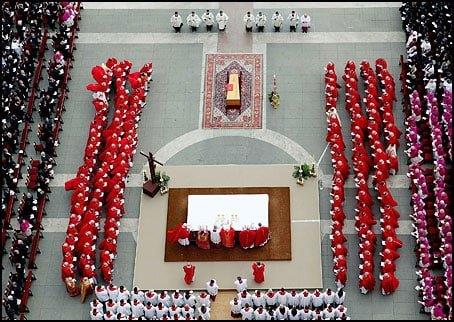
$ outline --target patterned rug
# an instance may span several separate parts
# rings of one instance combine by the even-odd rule
[[[207,54],[206,61],[206,65],[203,120],[203,128],[247,128],[256,129],[262,127],[262,117],[263,59],[262,54]],[[240,79],[241,109],[226,109],[225,102],[229,72],[233,70],[240,71]]]

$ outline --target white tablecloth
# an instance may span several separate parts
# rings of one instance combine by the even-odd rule
[[[244,226],[250,226],[252,223],[256,228],[260,222],[263,226],[269,226],[268,221],[269,194],[237,194],[233,195],[229,195],[188,195],[188,210],[187,223],[192,231],[197,231],[201,227],[208,227],[208,229],[212,229],[214,225],[221,227],[222,225],[231,223],[235,230],[242,230]]]

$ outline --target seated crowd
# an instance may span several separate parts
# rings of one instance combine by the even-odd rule
[[[206,292],[201,292],[197,294],[192,291],[180,292],[178,289],[173,292],[165,291],[156,292],[153,290],[144,291],[135,287],[131,292],[122,286],[117,287],[111,284],[106,287],[102,285],[97,285],[95,289],[96,298],[90,304],[90,316],[92,320],[198,320],[210,320],[210,309],[212,297]]]
[[[2,121],[2,189],[5,193],[2,199],[2,219],[4,223],[2,230],[2,244],[4,248],[8,234],[6,230],[10,227],[10,218],[14,213],[13,208],[16,197],[18,180],[22,177],[20,171],[26,156],[25,151],[29,129],[29,124],[33,122],[34,102],[39,86],[46,47],[47,28],[54,28],[57,24],[60,29],[60,38],[55,38],[53,45],[54,53],[63,41],[68,42],[73,32],[65,23],[69,18],[76,19],[76,14],[64,16],[69,7],[73,7],[72,3],[45,2],[41,3],[27,2],[4,2],[2,6],[2,39],[7,43],[2,61],[3,90],[6,104],[2,104],[4,111]],[[10,273],[3,303],[7,314],[10,319],[25,311],[32,281],[34,277],[30,270],[26,273],[26,269],[36,268],[35,259],[39,251],[38,246],[42,228],[41,222],[50,182],[53,177],[54,155],[54,143],[51,149],[41,151],[39,160],[30,159],[26,184],[30,192],[24,193],[17,212],[18,228],[14,233],[9,258],[15,269],[15,273]],[[55,141],[55,132],[51,124],[46,122],[38,126],[38,136],[42,143],[49,135]],[[66,85],[56,83],[54,88],[56,92],[64,93]],[[60,70],[50,63],[47,67],[49,75]],[[13,154],[17,154],[17,162],[13,162]],[[20,133],[19,124],[24,124]],[[69,54],[72,50],[72,44],[68,49]],[[49,78],[49,86],[53,81]]]
[[[452,163],[453,159],[452,142],[452,58],[453,47],[451,27],[452,23],[452,13],[447,1],[418,3],[412,2],[404,2],[401,8],[403,27],[407,35],[407,63],[402,63],[402,75],[404,99],[403,105],[406,116],[406,125],[407,153],[410,163],[408,174],[411,184],[413,212],[412,216],[414,230],[412,234],[416,239],[417,274],[419,283],[417,287],[420,296],[421,312],[429,313],[433,319],[452,319],[452,208],[453,196]]]
[[[313,292],[306,290],[299,292],[295,290],[288,291],[283,288],[276,292],[271,289],[267,291],[256,290],[251,294],[247,289],[247,283],[236,283],[235,286],[238,293],[236,297],[230,301],[231,311],[232,318],[240,318],[243,320],[346,320],[351,319],[346,315],[347,310],[343,305],[346,294],[341,288],[336,292],[329,289],[322,293],[318,289]]]

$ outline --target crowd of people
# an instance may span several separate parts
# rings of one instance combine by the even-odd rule
[[[257,32],[264,32],[265,28],[267,24],[267,18],[264,13],[260,12],[255,16],[248,11],[243,18],[245,25],[246,32],[252,32],[255,25]],[[311,28],[311,17],[305,13],[300,17],[294,10],[288,15],[287,19],[289,22],[289,32],[296,32],[299,24],[301,24],[301,30],[303,33],[307,33],[309,28]],[[280,32],[284,22],[284,17],[277,10],[271,18],[272,25],[274,32]]]
[[[92,104],[95,110],[95,115],[90,127],[82,164],[79,168],[75,177],[65,183],[65,190],[72,190],[70,214],[66,237],[62,247],[63,258],[61,268],[62,278],[71,297],[81,293],[82,301],[97,283],[97,275],[95,264],[97,259],[96,248],[99,235],[101,214],[105,213],[104,233],[99,245],[99,260],[102,278],[107,282],[111,282],[114,266],[114,260],[117,254],[117,240],[119,232],[120,220],[125,213],[124,202],[124,190],[128,173],[133,164],[133,160],[138,142],[137,137],[137,130],[141,112],[144,107],[152,72],[152,63],[147,63],[137,72],[132,72],[132,63],[126,60],[120,62],[115,58],[109,58],[106,63],[92,68],[92,73],[95,83],[87,85],[87,89],[93,92]],[[108,121],[110,92],[113,87],[114,117],[109,125]],[[77,284],[76,276],[79,272],[82,278],[81,285]]]
[[[66,94],[66,79],[69,59],[60,61],[61,65],[54,64],[56,55],[61,55],[60,48],[66,46],[64,53],[71,54],[74,34],[73,25],[78,13],[73,3],[45,2],[3,2],[2,7],[2,38],[6,45],[2,54],[2,87],[4,100],[2,118],[2,188],[4,192],[2,200],[2,246],[5,247],[7,231],[10,225],[9,221],[13,213],[14,202],[17,198],[17,182],[22,177],[20,171],[26,156],[25,151],[30,124],[33,123],[33,114],[35,98],[39,96],[39,86],[46,47],[48,28],[56,31],[52,43],[52,48],[55,54],[46,68],[48,73],[48,87],[55,97]],[[18,230],[14,230],[14,234],[9,254],[9,258],[16,271],[9,274],[8,283],[4,292],[5,298],[3,302],[8,318],[13,319],[25,309],[30,290],[31,282],[34,277],[32,273],[25,270],[36,268],[35,261],[42,228],[41,223],[50,182],[53,177],[54,156],[58,133],[55,129],[54,122],[61,123],[61,114],[53,113],[48,118],[38,125],[38,137],[41,143],[34,145],[47,147],[39,150],[40,158],[36,160],[31,159],[27,171],[26,185],[30,192],[23,194],[17,213]],[[12,159],[17,154],[17,163]],[[72,18],[72,24],[67,23]]]
[[[347,308],[343,305],[346,294],[342,288],[335,292],[328,288],[325,292],[320,292],[317,288],[313,293],[305,289],[300,292],[293,290],[289,291],[282,288],[278,291],[269,290],[265,291],[256,290],[252,293],[248,291],[246,283],[235,283],[235,287],[238,293],[236,297],[230,301],[231,315],[234,318],[240,318],[243,320],[347,320],[351,319],[347,315]]]
[[[215,15],[207,9],[202,15],[201,17],[193,10],[186,18],[186,23],[192,32],[196,32],[203,22],[207,32],[210,32],[215,24],[217,23],[219,31],[225,31],[229,18],[227,14],[221,10]],[[255,25],[257,32],[264,32],[267,25],[267,19],[266,14],[259,12],[255,16],[249,11],[243,16],[246,32],[252,32]],[[287,19],[289,23],[289,32],[296,32],[299,24],[301,25],[301,31],[306,34],[311,26],[311,17],[305,13],[300,17],[294,10],[288,15]],[[284,17],[277,10],[271,17],[272,25],[274,32],[280,32],[284,22]],[[184,26],[183,19],[177,11],[171,16],[170,21],[171,25],[177,33],[181,32],[181,28]]]
[[[338,89],[340,86],[337,81],[337,77],[334,63],[330,62],[325,66],[325,106],[327,118],[327,131],[326,140],[329,144],[333,170],[331,195],[331,206],[330,213],[332,222],[330,238],[331,240],[331,248],[333,252],[333,269],[335,277],[335,282],[338,288],[343,288],[347,281],[347,255],[348,251],[345,245],[347,240],[343,232],[346,217],[344,210],[345,180],[349,177],[350,170],[345,153],[345,143],[342,131],[342,124],[337,109],[337,102],[339,94]]]
[[[97,285],[94,291],[96,297],[90,304],[90,316],[92,320],[196,320],[210,320],[211,302],[215,300],[218,290],[215,279],[206,283],[207,287],[207,292],[195,293],[192,291],[181,292],[179,289],[172,292],[163,290],[159,292],[152,290],[145,291],[135,287],[131,292],[123,286],[118,287],[112,284],[107,286]]]
[[[193,11],[187,16],[186,21],[188,26],[192,32],[196,32],[202,22],[202,20],[205,25],[207,33],[212,30],[214,25],[217,23],[218,29],[220,31],[225,31],[229,20],[229,18],[227,14],[221,10],[217,13],[215,18],[214,14],[207,9],[203,14],[201,18]],[[177,33],[181,32],[181,28],[184,26],[183,19],[179,13],[175,11],[174,15],[171,16],[170,21],[171,25],[175,31]]]
[[[401,78],[403,82],[402,90],[404,95],[403,105],[406,116],[406,125],[407,153],[410,163],[408,173],[411,183],[413,213],[412,216],[414,230],[412,234],[416,240],[417,273],[419,284],[417,288],[420,297],[421,311],[430,314],[433,319],[452,319],[452,216],[453,184],[452,163],[453,159],[452,142],[452,56],[453,49],[452,34],[452,10],[448,1],[419,3],[404,2],[400,9],[402,17],[403,27],[407,36],[407,62],[403,64]]]
[[[269,228],[259,223],[257,227],[244,227],[244,229],[240,231],[235,231],[232,226],[227,226],[219,228],[215,226],[210,230],[206,228],[201,228],[197,231],[192,231],[188,224],[184,223],[172,229],[167,232],[167,242],[172,243],[177,243],[183,246],[187,246],[194,245],[202,249],[218,248],[222,247],[229,248],[234,248],[237,243],[242,249],[249,249],[266,246],[270,238],[270,233]]]
[[[345,106],[351,120],[352,150],[352,161],[355,183],[357,190],[356,198],[357,202],[355,221],[355,227],[358,233],[360,266],[359,287],[364,295],[375,288],[374,265],[374,256],[376,248],[376,236],[372,227],[377,223],[372,211],[373,201],[368,185],[369,175],[373,169],[373,185],[378,194],[381,217],[382,244],[380,270],[381,291],[383,295],[391,294],[397,289],[399,282],[395,275],[396,269],[395,260],[399,258],[398,249],[403,246],[396,234],[398,224],[399,214],[395,208],[397,204],[390,192],[386,180],[398,171],[398,158],[396,152],[401,134],[395,123],[393,112],[393,104],[395,100],[395,86],[393,76],[388,72],[386,60],[376,59],[376,73],[367,61],[361,61],[361,76],[365,83],[365,103],[367,115],[363,113],[361,106],[361,96],[358,89],[358,80],[355,63],[349,60],[345,66],[343,78],[345,82]],[[339,288],[344,287],[347,279],[347,258],[348,250],[345,245],[346,238],[343,232],[345,217],[343,207],[345,199],[344,192],[344,184],[351,170],[345,155],[345,143],[342,135],[340,118],[336,107],[340,86],[337,81],[334,64],[330,61],[325,68],[325,95],[328,130],[326,139],[330,146],[334,171],[331,195],[331,212],[332,222],[330,239],[333,253],[335,280]],[[369,146],[372,153],[368,154]]]

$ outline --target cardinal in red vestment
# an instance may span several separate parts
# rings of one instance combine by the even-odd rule
[[[265,264],[264,264],[260,262],[254,262],[252,265],[253,274],[254,278],[254,281],[259,284],[264,282],[265,278],[264,277],[265,268]]]
[[[399,285],[399,281],[394,274],[395,273],[385,273],[382,277],[381,286],[383,295],[387,295],[392,293],[397,289]]]
[[[359,286],[361,293],[366,294],[370,291],[374,289],[375,285],[375,279],[372,273],[371,273],[367,271],[364,274],[359,277]]]
[[[204,231],[202,230],[198,232],[197,237],[196,243],[199,248],[207,250],[210,249],[210,234],[208,231]]]
[[[221,241],[223,246],[227,248],[233,248],[235,245],[235,230],[231,227],[227,229],[223,228],[222,228],[220,233],[221,237]]]
[[[254,246],[257,247],[261,247],[265,245],[268,242],[269,238],[269,228],[267,227],[262,226],[262,224],[260,223],[258,224],[259,228],[258,227],[257,232],[255,238]]]
[[[185,273],[184,280],[187,285],[190,285],[194,280],[195,270],[195,266],[190,263],[189,263],[183,267],[183,269]]]

